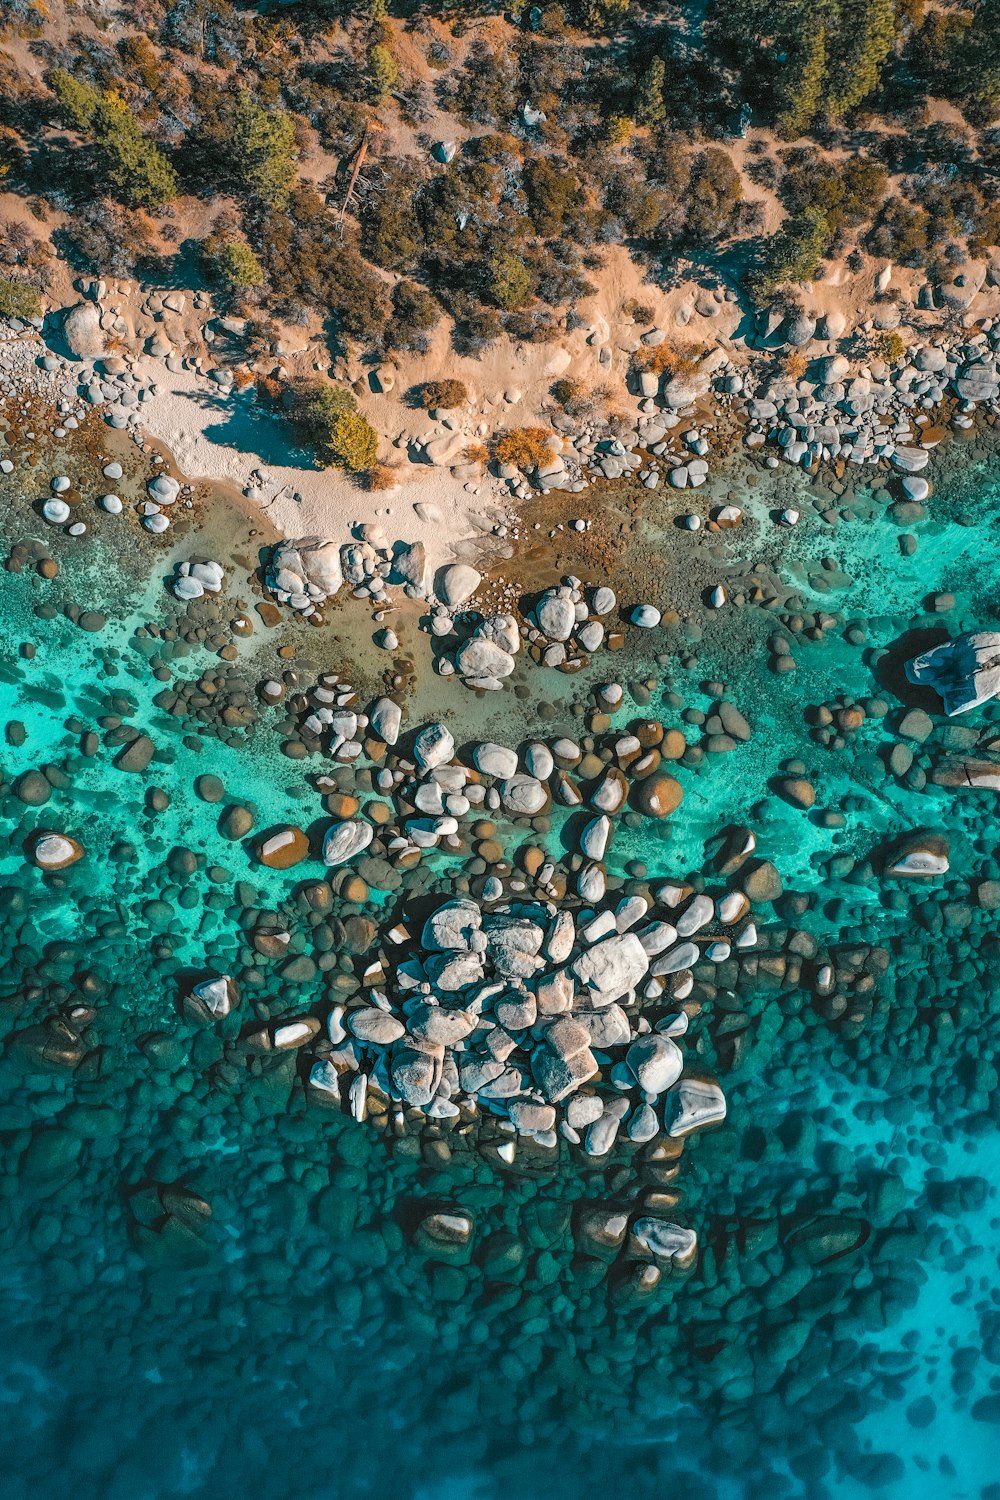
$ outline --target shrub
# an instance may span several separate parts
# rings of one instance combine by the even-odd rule
[[[156,251],[149,222],[144,214],[128,210],[110,198],[97,198],[79,207],[58,237],[72,264],[100,275],[131,276],[143,262],[151,262]]]
[[[336,220],[314,189],[301,185],[292,192],[286,209],[266,215],[254,229],[252,240],[266,268],[277,303],[291,307],[295,302],[335,314],[342,331],[361,340],[381,335],[388,309],[388,299],[383,282],[361,256],[351,239],[340,233]]]
[[[493,455],[498,464],[512,464],[524,472],[528,472],[549,461],[553,455],[551,435],[545,428],[521,428],[506,431],[495,436],[493,442]]]
[[[428,410],[437,408],[444,409],[454,408],[464,404],[468,399],[468,390],[464,383],[456,379],[444,379],[446,380],[426,382],[420,389],[420,400],[423,407]]]
[[[806,281],[811,279],[818,266],[829,239],[829,229],[826,217],[818,208],[810,207],[800,214],[790,216],[770,241],[761,264],[750,280],[751,289],[756,297],[768,297],[781,283]]]
[[[439,320],[441,310],[434,297],[424,288],[412,281],[401,281],[393,288],[392,297],[393,316],[386,330],[386,339],[389,346],[398,349],[426,348],[427,342],[426,336]]]
[[[39,316],[41,312],[41,303],[38,292],[31,286],[5,278],[0,278],[0,316],[29,320]]]
[[[366,256],[384,269],[401,270],[413,267],[423,248],[423,236],[413,203],[413,190],[408,173],[402,164],[383,165],[379,191],[365,198],[360,209],[361,245]]]
[[[366,488],[375,492],[385,491],[394,488],[398,483],[398,473],[394,466],[382,463],[376,463],[366,473]]]
[[[550,389],[552,397],[564,408],[579,401],[585,393],[585,389],[580,381],[568,377],[564,377],[554,382]]]
[[[697,155],[692,164],[686,220],[686,235],[698,244],[719,239],[731,232],[734,227],[734,216],[742,198],[742,186],[740,176],[727,153],[719,147],[710,147]]]
[[[228,238],[222,235],[211,235],[204,243],[204,253],[213,274],[230,290],[247,290],[261,285],[265,279],[263,268],[255,253],[246,241],[239,238]]]
[[[869,359],[881,360],[889,364],[895,363],[905,355],[906,346],[900,334],[894,330],[877,330],[869,333],[866,339],[866,352]]]
[[[345,387],[307,381],[295,390],[292,418],[303,441],[314,450],[319,467],[333,466],[346,469],[354,473],[361,473],[375,467],[377,452],[377,434],[365,418],[357,411],[354,396]]]
[[[658,374],[689,374],[696,368],[698,349],[693,346],[689,349],[681,350],[675,349],[664,343],[652,349],[643,349],[638,351],[634,359],[634,367],[641,372],[652,372]]]
[[[530,215],[536,232],[546,238],[560,234],[567,220],[579,202],[581,191],[580,181],[575,172],[547,157],[542,157],[531,162],[526,174],[526,185]]]
[[[487,267],[487,286],[489,295],[496,306],[505,311],[514,311],[523,307],[531,297],[531,275],[520,258],[512,253],[504,251],[492,256]]]

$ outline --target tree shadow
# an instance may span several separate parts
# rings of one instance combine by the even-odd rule
[[[203,435],[207,441],[255,458],[268,465],[299,469],[305,472],[317,472],[316,463],[311,451],[295,443],[290,426],[278,415],[269,412],[258,404],[253,392],[240,393],[235,398],[218,396],[207,392],[183,392],[177,394],[204,410],[219,413],[220,420],[203,428]]]

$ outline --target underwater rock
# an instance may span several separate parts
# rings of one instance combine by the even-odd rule
[[[680,804],[683,799],[683,788],[675,778],[664,772],[660,772],[645,778],[636,785],[633,794],[633,799],[638,810],[647,817],[659,819],[668,817]]]
[[[235,980],[230,975],[223,975],[211,979],[207,979],[195,984],[192,989],[192,996],[205,1007],[212,1017],[223,1019],[239,1004],[240,994]]]
[[[261,839],[257,846],[257,857],[262,865],[274,869],[288,869],[306,859],[309,853],[309,841],[307,836],[301,829],[290,826],[272,832]]]
[[[726,1117],[727,1108],[724,1093],[717,1079],[704,1075],[689,1075],[678,1080],[671,1090],[669,1098],[669,1122],[666,1133],[673,1138],[681,1138],[697,1130],[722,1122]]]
[[[34,836],[30,845],[31,858],[40,869],[55,871],[66,869],[80,860],[85,852],[83,846],[70,836],[59,832],[39,830]]]
[[[949,866],[949,841],[944,835],[925,832],[912,835],[900,842],[886,862],[885,875],[895,878],[908,878],[931,879],[947,873]]]

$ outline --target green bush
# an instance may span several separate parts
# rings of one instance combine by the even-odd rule
[[[389,48],[381,43],[376,43],[369,48],[367,60],[372,94],[377,101],[384,100],[398,87],[401,75],[399,66]]]
[[[204,250],[213,274],[230,290],[247,290],[260,286],[265,280],[263,267],[250,245],[243,239],[212,235],[205,241]]]
[[[424,336],[432,330],[440,318],[441,310],[436,300],[426,289],[414,282],[403,280],[396,284],[392,293],[393,316],[387,330],[387,341],[393,347],[402,349],[420,347],[426,343]]]
[[[353,473],[361,473],[375,466],[377,454],[377,434],[365,418],[357,411],[354,396],[345,387],[307,381],[296,390],[292,417],[301,438],[315,453],[318,466],[343,468]]]
[[[38,293],[33,287],[5,278],[0,278],[0,316],[28,321],[41,315],[41,301]]]
[[[233,113],[231,147],[233,163],[243,188],[252,196],[272,207],[279,207],[287,201],[296,172],[292,154],[295,144],[295,131],[293,118],[284,111],[266,108],[256,103],[247,92],[239,94]]]
[[[789,217],[769,242],[763,261],[751,278],[751,289],[756,297],[767,298],[782,283],[810,281],[818,266],[829,241],[829,226],[825,215],[816,207],[809,207],[799,214]]]
[[[497,307],[505,311],[514,311],[523,307],[531,299],[531,276],[523,261],[511,252],[501,251],[491,257],[488,263],[486,277],[488,294]]]

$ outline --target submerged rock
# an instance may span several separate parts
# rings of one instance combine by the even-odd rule
[[[47,871],[57,871],[65,869],[79,861],[83,856],[85,851],[82,845],[70,836],[62,833],[49,831],[39,831],[34,837],[30,846],[31,858],[38,868]]]
[[[307,835],[300,829],[289,826],[272,832],[261,839],[257,846],[257,856],[261,864],[273,869],[288,869],[304,860],[309,855],[309,841]]]
[[[942,834],[924,833],[911,836],[900,844],[886,863],[886,875],[897,878],[930,879],[947,873],[949,866],[949,840]]]

